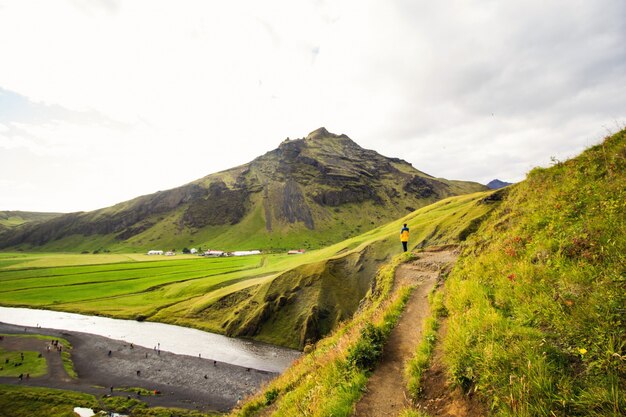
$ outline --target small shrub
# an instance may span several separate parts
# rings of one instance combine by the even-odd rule
[[[370,323],[367,323],[361,331],[361,337],[357,343],[350,349],[348,356],[348,362],[359,369],[368,370],[373,370],[376,364],[381,359],[385,339],[383,331],[381,328]]]
[[[276,388],[274,388],[265,392],[265,404],[266,406],[270,405],[278,398],[279,392]]]

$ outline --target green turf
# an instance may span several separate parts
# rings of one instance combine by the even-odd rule
[[[31,377],[35,377],[45,375],[47,372],[47,364],[45,358],[40,357],[40,352],[30,351],[10,351],[0,348],[0,377],[15,377],[28,374]],[[21,354],[23,354],[23,360],[21,355]]]
[[[34,335],[30,334],[26,335],[22,334],[0,334],[0,336],[7,338],[34,338],[45,341],[50,341],[55,340],[63,346],[62,359],[63,366],[69,376],[73,378],[77,378],[77,374],[74,368],[70,353],[73,346],[65,339],[57,337],[45,335]],[[31,376],[33,375],[31,372]]]
[[[74,407],[79,407],[94,408],[98,406],[97,400],[91,395],[51,389],[30,387],[24,387],[9,385],[0,385],[0,417],[28,417],[37,416],[60,417],[76,417],[73,411]]]
[[[36,416],[55,417],[77,417],[73,411],[75,407],[89,408],[95,411],[104,410],[120,413],[124,413],[133,417],[207,417],[220,415],[213,413],[203,413],[193,410],[157,407],[150,408],[140,401],[123,397],[105,397],[97,398],[93,395],[69,391],[45,388],[9,385],[0,385],[0,417],[32,417]]]

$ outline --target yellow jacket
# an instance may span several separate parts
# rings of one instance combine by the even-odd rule
[[[400,238],[401,242],[408,242],[409,238],[409,229],[407,228],[403,228],[401,231]]]

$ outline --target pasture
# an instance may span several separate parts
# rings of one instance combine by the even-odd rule
[[[226,321],[249,313],[252,320],[256,311],[241,311],[240,301],[248,300],[249,307],[266,302],[265,295],[271,285],[278,299],[306,275],[316,271],[317,276],[368,274],[367,281],[374,272],[367,269],[350,270],[351,261],[367,254],[372,267],[380,266],[401,250],[398,235],[402,223],[408,223],[411,228],[411,246],[416,247],[430,244],[445,244],[458,242],[491,207],[481,201],[490,193],[478,193],[444,200],[411,213],[401,219],[333,245],[301,255],[267,254],[242,257],[208,258],[189,255],[170,257],[139,254],[118,254],[24,253],[0,253],[0,306],[37,308],[126,319],[149,320],[187,326],[219,333],[225,333],[224,325]],[[302,291],[297,309],[290,313],[284,329],[274,325],[271,336],[261,335],[258,339],[288,346],[294,345],[287,338],[301,316],[306,317],[307,312],[297,310],[321,302],[317,291]],[[338,277],[330,294],[341,294],[347,279]],[[342,272],[333,268],[331,259],[342,259],[348,269]],[[322,278],[314,286],[332,285]],[[338,300],[339,308],[344,308],[345,300]],[[217,307],[209,309],[215,302]],[[279,283],[274,279],[282,277]]]
[[[105,254],[99,255],[2,253],[0,257],[0,304],[7,306],[17,306],[69,311],[88,314],[101,314],[122,318],[136,318],[150,316],[162,308],[218,289],[222,293],[233,285],[239,290],[242,281],[250,280],[255,284],[261,276],[272,275],[301,260],[283,254],[221,258],[205,258],[194,256],[175,257],[152,256],[133,254]]]

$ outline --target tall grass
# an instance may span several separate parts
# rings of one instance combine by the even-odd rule
[[[401,263],[411,259],[410,255],[403,254],[396,257],[377,274],[375,290],[370,293],[360,312],[351,320],[342,324],[328,337],[321,341],[293,366],[266,387],[263,391],[247,401],[241,408],[233,411],[232,416],[248,417],[260,415],[287,416],[347,416],[351,414],[354,405],[362,395],[369,374],[382,353],[382,345],[395,325],[410,295],[412,288],[406,287],[392,293],[393,281],[396,268]]]
[[[624,220],[626,216],[626,131],[622,131],[574,159],[557,163],[549,169],[536,169],[529,173],[527,180],[513,187],[506,199],[468,242],[461,257],[446,284],[446,306],[450,314],[448,331],[444,342],[445,360],[453,382],[467,391],[475,391],[489,402],[495,416],[528,416],[547,415],[560,416],[616,416],[626,414],[626,323],[624,317],[626,302],[626,252]]]

